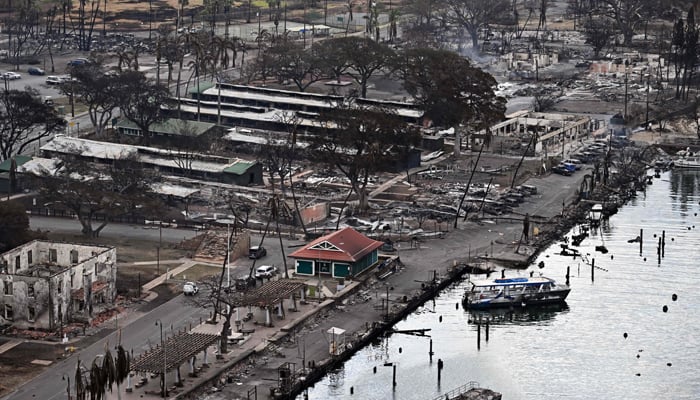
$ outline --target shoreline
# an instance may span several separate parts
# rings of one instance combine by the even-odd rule
[[[276,353],[282,353],[284,362],[292,362],[298,358],[299,343],[298,336],[306,337],[327,329],[335,324],[341,327],[344,320],[364,318],[364,328],[348,331],[350,343],[340,355],[330,356],[325,342],[316,339],[311,350],[308,343],[304,342],[304,352],[310,355],[304,358],[307,363],[295,377],[294,382],[284,393],[277,391],[272,381],[276,381],[279,366],[270,366],[269,356],[263,366],[248,361],[249,356],[267,358],[268,348],[240,359],[220,371],[216,375],[177,397],[184,399],[202,398],[214,386],[227,398],[245,397],[251,388],[251,382],[261,399],[294,399],[306,389],[318,382],[330,371],[338,368],[359,350],[387,332],[399,321],[439,294],[444,288],[458,281],[467,271],[478,263],[487,265],[488,272],[496,272],[496,265],[504,270],[526,268],[538,254],[565,235],[571,228],[585,220],[592,202],[605,201],[612,190],[603,184],[584,201],[579,201],[578,196],[559,212],[549,216],[540,232],[531,243],[521,246],[518,253],[511,251],[514,243],[493,241],[486,233],[493,233],[495,229],[489,229],[490,225],[480,225],[470,222],[445,234],[444,239],[433,239],[424,243],[424,249],[401,250],[405,266],[382,281],[377,280],[370,270],[355,290],[335,300],[328,312],[333,316],[323,318],[329,323],[319,324],[313,316],[276,340]],[[466,235],[470,242],[468,258],[453,257],[452,265],[431,269],[420,268],[426,265],[435,266],[425,249],[434,252],[434,245],[460,241]],[[636,191],[642,189],[640,178],[646,175],[646,164],[637,162],[628,174],[619,177],[618,187],[630,187],[627,191],[619,192],[614,207],[619,207],[631,199]],[[388,316],[381,313],[367,313],[367,302],[383,300],[377,295],[365,302],[357,302],[357,293],[376,291],[377,286],[386,287],[391,302],[396,303]],[[523,224],[511,220],[504,223],[495,224],[499,231],[517,231]],[[577,185],[565,191],[564,196],[574,196],[579,189]],[[433,280],[419,280],[431,276],[438,278]],[[240,369],[240,363],[246,363],[248,368]],[[226,385],[233,381],[241,382],[237,385]],[[581,173],[577,181],[579,185],[583,178]],[[508,268],[502,267],[506,262],[513,267]],[[547,202],[544,196],[538,203]],[[550,193],[549,200],[558,193]],[[478,244],[472,249],[471,242]],[[465,246],[461,246],[463,256]]]

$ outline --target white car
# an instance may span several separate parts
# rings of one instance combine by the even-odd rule
[[[47,84],[50,85],[57,85],[62,83],[62,81],[60,77],[59,76],[49,75],[51,76],[47,76],[46,81]]]
[[[266,278],[270,278],[277,273],[277,268],[273,266],[265,265],[264,265],[257,268],[255,273],[255,277],[259,279]]]
[[[12,80],[21,79],[21,75],[19,73],[15,72],[9,72],[9,71],[2,74],[3,78],[7,80]]]
[[[198,293],[198,289],[197,285],[193,282],[186,282],[183,286],[183,293],[187,296],[192,296]]]

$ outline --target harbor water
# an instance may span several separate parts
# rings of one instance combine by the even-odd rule
[[[700,399],[700,332],[700,297],[698,267],[700,249],[700,171],[671,171],[663,174],[586,239],[578,248],[584,258],[561,256],[560,243],[555,243],[543,252],[527,271],[509,272],[508,276],[539,274],[564,281],[568,265],[571,271],[571,292],[564,307],[524,312],[504,312],[487,315],[495,319],[490,325],[488,342],[483,324],[478,347],[476,317],[463,309],[460,302],[467,283],[454,285],[396,326],[397,330],[430,329],[429,337],[395,334],[361,350],[345,364],[308,390],[308,399],[369,399],[431,400],[472,381],[501,393],[504,399]],[[663,257],[658,260],[657,247],[663,230],[666,236]],[[640,228],[643,232],[642,253],[639,243],[628,243],[640,234]],[[438,358],[445,366],[438,383]],[[606,246],[608,254],[596,251],[596,246]],[[396,386],[391,385],[394,366],[396,370]],[[590,265],[595,258],[595,268],[592,280]],[[434,354],[431,361],[429,355],[431,338]],[[569,235],[580,232],[575,227]]]

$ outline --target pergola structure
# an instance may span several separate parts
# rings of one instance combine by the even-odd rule
[[[278,307],[278,315],[284,319],[284,300],[289,298],[292,303],[290,310],[296,311],[297,307],[295,293],[299,291],[301,300],[304,300],[306,283],[298,280],[284,279],[265,283],[260,287],[244,293],[239,306],[255,307],[259,307],[266,310],[266,320],[265,325],[271,326],[271,309],[276,306]]]
[[[203,333],[193,333],[183,332],[175,335],[165,340],[164,345],[158,345],[153,349],[142,354],[132,361],[130,369],[135,372],[142,373],[161,374],[166,373],[172,370],[176,370],[176,376],[175,385],[181,385],[180,366],[187,361],[190,367],[190,374],[193,374],[195,369],[196,355],[201,352],[205,355],[203,363],[207,365],[207,360],[206,349],[213,344],[219,339],[218,335],[207,334]],[[127,392],[131,389],[130,378],[127,382]]]

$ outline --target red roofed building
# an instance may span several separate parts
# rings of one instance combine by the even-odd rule
[[[348,227],[317,239],[288,256],[295,259],[295,270],[297,274],[310,276],[324,274],[336,277],[356,276],[377,263],[378,259],[378,250],[384,243],[371,239],[351,228]]]

